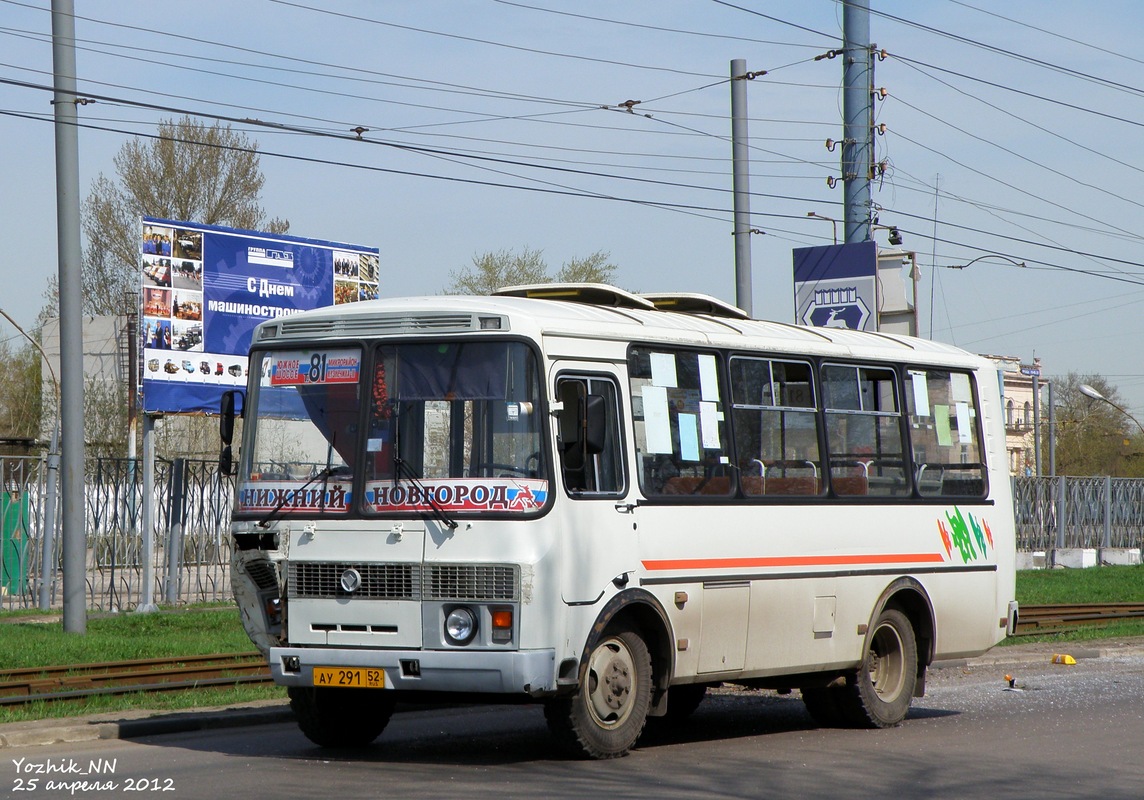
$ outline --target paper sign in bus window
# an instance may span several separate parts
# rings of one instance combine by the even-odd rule
[[[958,441],[962,444],[968,444],[972,442],[970,416],[968,403],[958,402],[955,406],[958,429]]]
[[[646,453],[669,454],[673,453],[667,393],[666,387],[644,385],[641,390],[642,394],[646,441]]]
[[[702,400],[716,402],[720,397],[715,356],[701,353],[698,357],[698,363]]]
[[[917,371],[910,371],[911,382],[913,391],[914,409],[915,416],[926,417],[930,416],[930,411],[928,393],[928,387],[926,373]]]
[[[659,387],[674,388],[678,386],[675,356],[670,353],[654,353],[649,354],[652,376],[652,385]]]
[[[681,457],[684,462],[700,462],[700,456],[696,414],[680,413],[677,417],[679,430]]]
[[[714,402],[701,402],[699,404],[700,413],[699,417],[702,440],[702,444],[705,449],[721,449],[719,430],[719,422],[722,418],[722,414],[718,410],[718,404]]]

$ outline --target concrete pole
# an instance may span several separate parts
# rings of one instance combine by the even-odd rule
[[[848,0],[843,6],[843,19],[844,39],[843,48],[844,70],[842,167],[844,191],[845,244],[871,240],[871,220],[870,167],[872,159],[872,60],[871,56],[869,0]]]
[[[85,533],[85,460],[83,398],[83,362],[79,183],[74,6],[72,0],[52,0],[55,135],[61,368],[63,625],[65,632],[86,634],[85,577],[87,548]]]
[[[38,608],[45,611],[51,609],[51,591],[55,575],[55,542],[57,530],[56,504],[58,493],[58,476],[60,467],[59,444],[59,419],[53,425],[51,443],[47,459],[46,499],[41,544],[41,573],[38,591]]]
[[[746,79],[746,63],[744,59],[735,59],[730,62],[731,83],[734,230],[736,294],[736,305],[750,316],[753,316],[751,253],[751,231],[749,185],[748,105]]]
[[[155,416],[144,413],[142,419],[143,443],[141,529],[141,550],[142,572],[141,602],[135,610],[139,612],[150,612],[158,610],[155,600],[154,588],[155,582],[155,523],[156,519],[155,498]]]

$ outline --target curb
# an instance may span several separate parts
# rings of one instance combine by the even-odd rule
[[[251,707],[215,709],[129,718],[111,719],[104,718],[47,720],[0,725],[0,750],[10,748],[116,739],[132,739],[158,735],[287,722],[294,721],[294,714],[286,703],[261,707]]]

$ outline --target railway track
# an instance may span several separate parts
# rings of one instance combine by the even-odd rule
[[[271,678],[265,660],[258,652],[236,654],[221,654],[87,664],[78,664],[4,670],[0,670],[0,705],[26,704],[38,701],[54,701],[137,692],[177,691],[217,686],[269,683]]]
[[[136,692],[182,691],[206,687],[271,683],[265,659],[257,651],[237,654],[221,654],[89,664],[75,664],[0,671],[0,706],[78,699],[99,695],[125,694]],[[1058,605],[1027,605],[1021,607],[1016,632],[1018,636],[1053,632],[1068,628],[1102,624],[1119,619],[1144,619],[1144,603],[1114,603],[1108,604]]]
[[[1016,634],[1023,635],[1054,632],[1066,628],[1104,624],[1113,620],[1132,619],[1144,620],[1144,603],[1111,603],[1107,604],[1069,604],[1020,606]]]

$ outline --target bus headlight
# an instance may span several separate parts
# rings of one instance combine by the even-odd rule
[[[446,640],[452,645],[465,645],[473,640],[477,632],[477,621],[473,611],[465,607],[458,607],[451,610],[446,617],[444,627]]]

